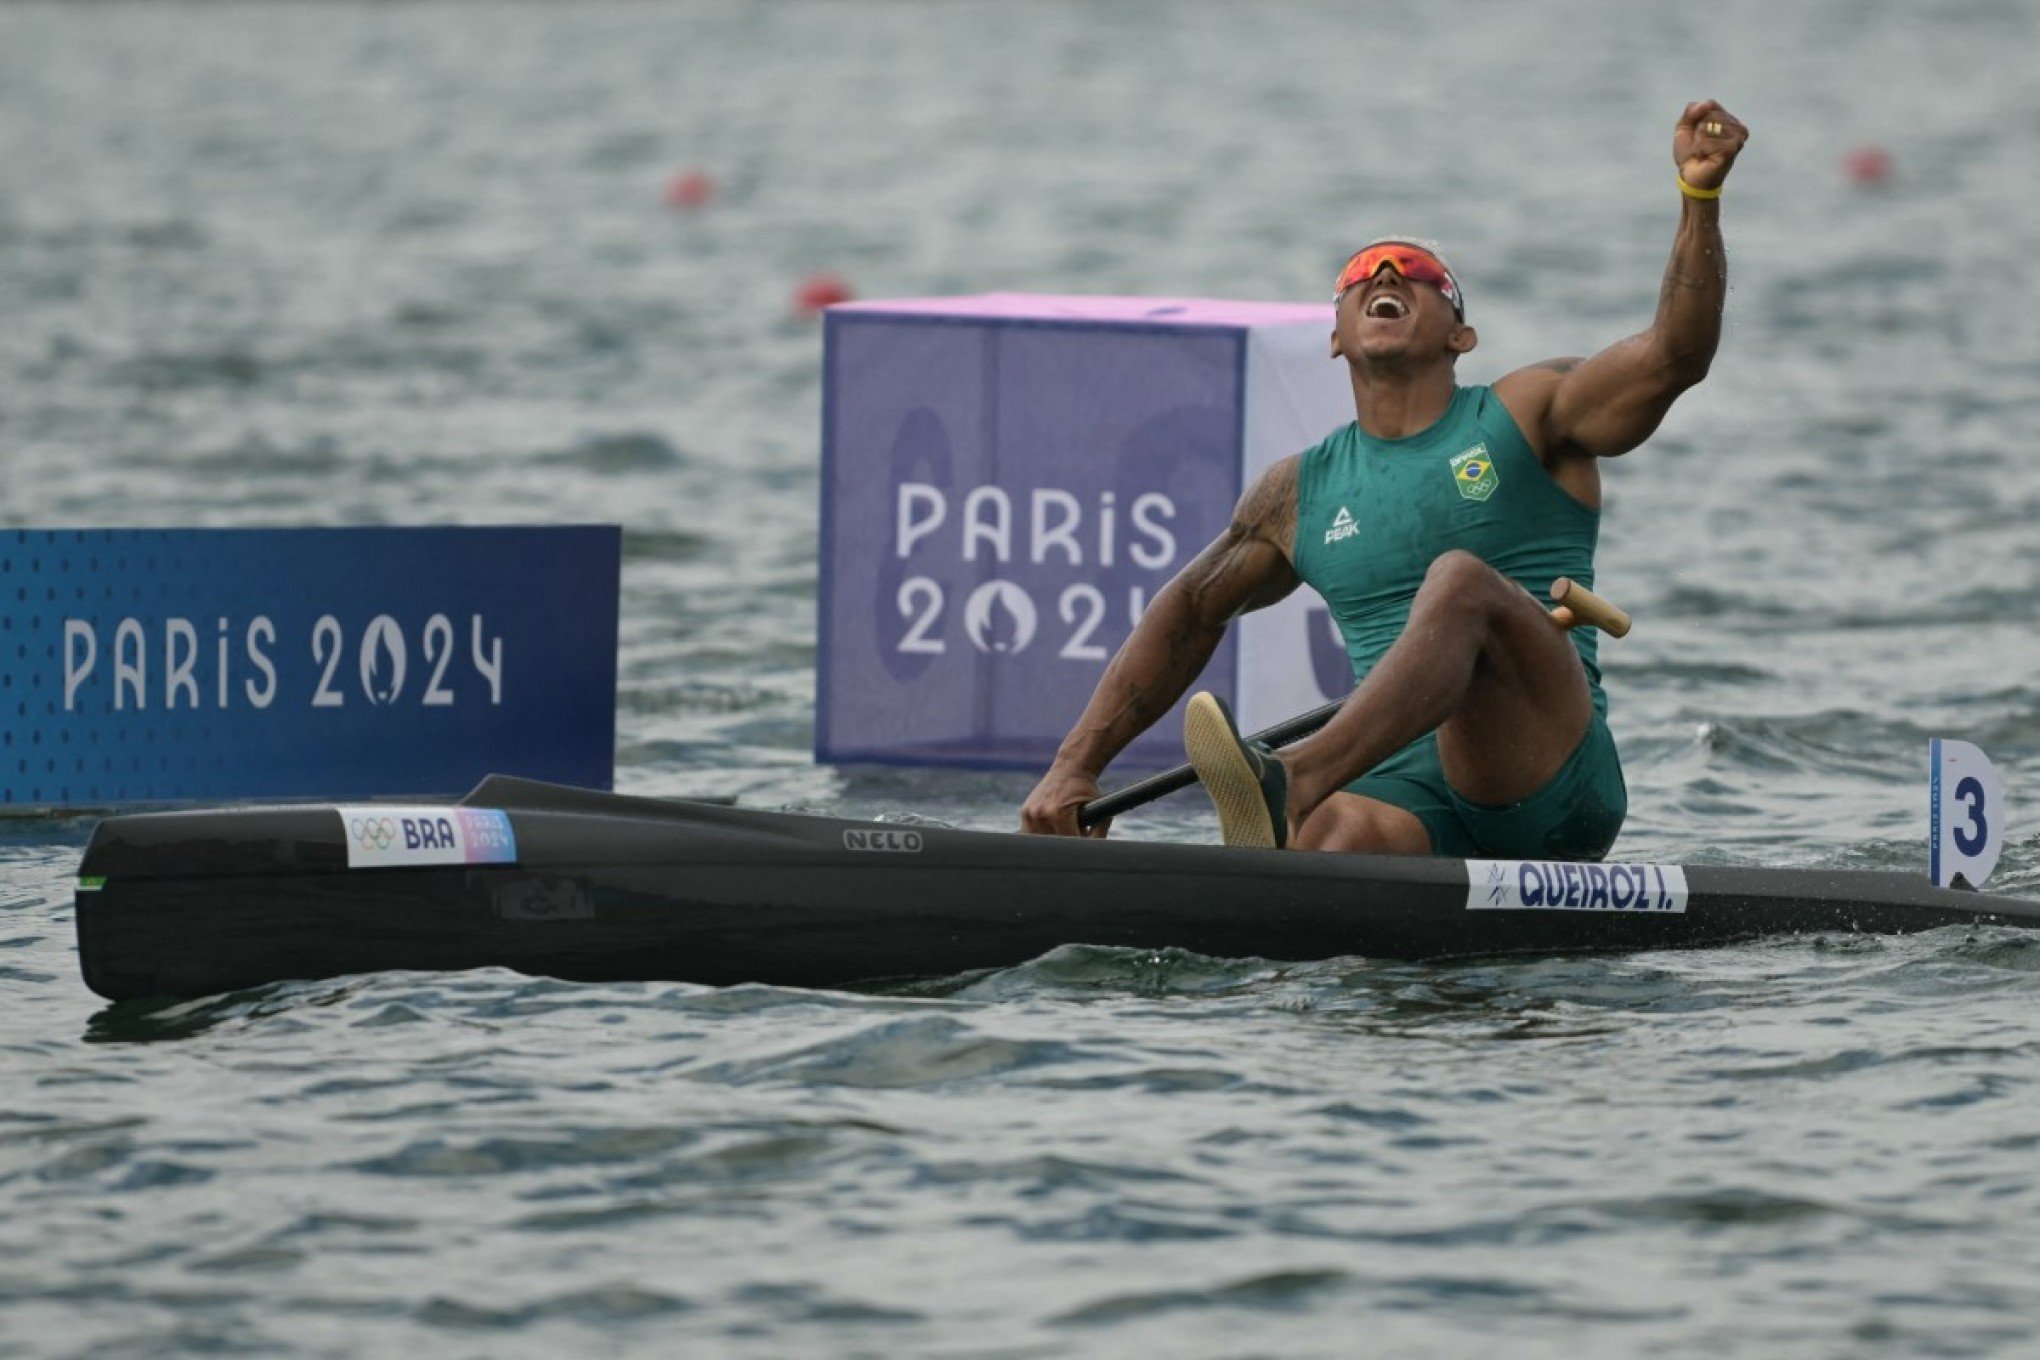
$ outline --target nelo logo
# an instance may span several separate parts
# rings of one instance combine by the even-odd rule
[[[923,847],[923,836],[915,830],[846,830],[843,834],[844,848],[854,851],[897,852],[908,853],[919,852]]]

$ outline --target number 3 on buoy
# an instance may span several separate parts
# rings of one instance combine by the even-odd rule
[[[1970,743],[1935,738],[1930,741],[1931,824],[1930,829],[1930,875],[1935,885],[1979,887],[1997,864],[2004,834],[2005,808],[2001,783],[1987,756]]]

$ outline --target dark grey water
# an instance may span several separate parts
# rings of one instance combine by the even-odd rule
[[[1992,750],[2014,795],[2040,786],[2036,285],[2040,24],[2032,5],[1409,3],[1368,4],[0,5],[0,523],[35,526],[621,520],[626,526],[619,785],[635,791],[1008,826],[1024,778],[818,769],[810,760],[819,331],[788,307],[803,275],[834,268],[871,296],[1011,289],[1311,299],[1357,237],[1416,228],[1454,247],[1484,339],[1468,377],[1607,343],[1647,318],[1674,214],[1668,128],[1685,99],[1718,95],[1756,129],[1726,204],[1736,283],[1722,358],[1651,446],[1612,468],[1602,581],[1640,626],[1604,652],[1635,799],[1626,852],[1660,858],[1913,867],[1922,860],[1924,741],[1960,735]],[[374,976],[156,1008],[104,1008],[77,980],[68,891],[84,825],[0,827],[0,1355],[523,1354],[1869,1355],[2029,1355],[2040,1315],[2039,939],[1998,933],[1787,941],[1699,954],[1471,966],[1311,965],[1068,949],[1020,969],[887,995],[564,985],[503,974]],[[2040,893],[2040,837],[2018,814],[2001,882]],[[665,183],[691,165],[719,179],[711,208],[668,211]],[[1892,150],[1891,183],[1854,187],[1839,163],[1860,142]],[[1208,839],[1209,815],[1183,803],[1125,832]]]

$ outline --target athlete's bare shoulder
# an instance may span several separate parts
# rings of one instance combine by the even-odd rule
[[[1513,393],[1547,393],[1566,375],[1572,372],[1585,361],[1580,357],[1559,357],[1531,364],[1508,373],[1493,384],[1494,390],[1507,401]]]
[[[1247,489],[1236,506],[1230,530],[1231,534],[1273,544],[1287,557],[1292,555],[1298,509],[1301,453],[1281,459],[1264,470]]]
[[[1242,494],[1224,531],[1184,567],[1172,584],[1181,586],[1201,615],[1223,623],[1247,610],[1261,608],[1286,596],[1299,582],[1293,564],[1292,547],[1296,531],[1299,456],[1292,456],[1266,468]]]
[[[1555,395],[1562,381],[1585,361],[1578,357],[1559,357],[1532,364],[1516,370],[1495,381],[1492,390],[1542,460],[1546,455],[1545,421]]]

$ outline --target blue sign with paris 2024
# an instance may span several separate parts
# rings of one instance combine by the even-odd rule
[[[0,543],[0,803],[22,808],[261,797],[322,798],[458,793],[492,771],[608,788],[613,775],[620,530],[614,526],[548,527],[13,531]]]

